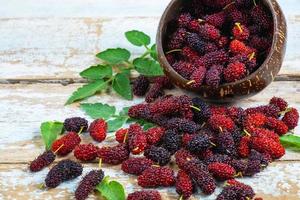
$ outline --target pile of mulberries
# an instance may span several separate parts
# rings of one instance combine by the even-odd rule
[[[229,0],[218,0],[214,1],[202,0],[196,0],[188,3],[187,7],[182,9],[181,13],[178,18],[169,23],[168,27],[169,33],[166,44],[165,53],[168,61],[175,71],[183,77],[188,80],[191,87],[196,88],[206,85],[216,88],[221,84],[233,82],[240,80],[257,70],[266,58],[270,50],[272,44],[273,32],[273,23],[271,11],[259,0],[254,1],[246,0],[233,1]]]
[[[240,107],[230,106],[231,107],[209,105],[198,98],[191,99],[185,95],[179,96],[168,95],[161,97],[150,103],[143,103],[132,106],[129,110],[129,116],[136,119],[149,121],[159,126],[153,128],[148,132],[155,134],[150,138],[155,138],[154,142],[148,144],[144,151],[144,156],[153,162],[152,168],[145,164],[141,165],[143,172],[138,171],[134,166],[134,170],[138,172],[138,184],[143,187],[148,188],[163,186],[170,186],[174,183],[165,184],[165,179],[170,180],[175,180],[175,184],[176,190],[182,199],[188,199],[198,188],[205,194],[212,194],[215,190],[217,182],[228,180],[231,184],[226,186],[217,199],[253,199],[254,192],[250,186],[235,182],[234,177],[252,176],[262,171],[271,162],[282,157],[285,153],[285,148],[280,144],[279,136],[284,135],[297,126],[299,118],[299,113],[295,108],[291,108],[284,99],[277,97],[273,97],[268,104],[251,108],[244,109]],[[175,162],[180,170],[175,179],[172,172],[167,167],[169,163],[172,163],[170,157],[175,154]],[[143,129],[137,125],[130,125],[131,132],[139,132]],[[160,176],[166,175],[162,184],[160,181]],[[240,37],[246,37],[241,34]],[[155,172],[158,176],[154,176]],[[160,175],[159,170],[162,170]]]

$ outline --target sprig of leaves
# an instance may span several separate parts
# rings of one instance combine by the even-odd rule
[[[113,132],[117,130],[123,126],[127,123],[138,123],[146,130],[154,126],[156,126],[155,125],[144,120],[139,120],[133,119],[128,116],[128,111],[129,107],[124,107],[120,112],[116,113],[116,108],[113,106],[107,104],[97,103],[92,104],[90,103],[81,103],[80,107],[85,113],[91,117],[91,118],[96,119],[100,118],[105,119],[108,125],[108,130],[109,132]]]
[[[109,178],[109,176],[106,176],[102,181],[101,183],[96,186],[96,190],[97,190],[100,192],[101,196],[105,198],[107,200],[125,200],[125,196],[126,196],[124,188],[122,184],[114,180],[110,181]]]
[[[54,121],[46,121],[48,122],[43,122],[40,127],[41,134],[46,150],[49,150],[51,147],[53,142],[55,141],[59,134],[61,134],[63,131],[63,124],[62,122]]]
[[[299,136],[288,134],[290,135],[285,135],[280,137],[280,141],[282,145],[286,148],[290,149],[294,151],[300,151],[300,138]]]
[[[101,60],[101,64],[89,67],[80,73],[80,76],[88,80],[88,83],[77,89],[66,102],[66,105],[84,99],[104,90],[111,87],[115,92],[125,99],[130,100],[133,98],[130,82],[130,76],[132,71],[136,71],[146,76],[158,76],[163,75],[163,71],[157,60],[156,44],[151,45],[151,38],[146,34],[140,31],[133,30],[125,33],[125,36],[129,42],[135,46],[145,48],[145,52],[140,56],[130,60],[131,54],[127,49],[121,48],[109,48],[95,55]]]

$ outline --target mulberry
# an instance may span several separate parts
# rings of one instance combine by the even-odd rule
[[[235,169],[231,166],[227,164],[215,162],[208,165],[208,169],[211,174],[218,180],[226,180],[234,178],[235,173],[236,173]]]
[[[195,121],[199,123],[202,123],[206,121],[210,116],[211,115],[210,106],[200,99],[201,98],[196,97],[192,99],[193,106],[194,108],[193,107],[194,120]]]
[[[218,152],[224,154],[228,154],[230,156],[237,156],[237,152],[234,140],[230,132],[226,131],[222,131],[224,132],[219,133],[216,139],[216,143],[217,147],[216,148]]]
[[[230,63],[224,70],[224,78],[226,81],[227,82],[234,82],[239,80],[245,77],[246,75],[246,68],[244,64],[239,62],[234,62],[236,63]]]
[[[104,163],[115,165],[117,165],[128,159],[129,155],[129,151],[127,145],[125,144],[118,144],[118,145],[111,147],[103,147],[98,149],[98,157],[103,160],[101,161]]]
[[[272,156],[273,159],[277,159],[281,157],[285,154],[285,150],[283,146],[279,143],[269,138],[265,137],[255,137],[251,138],[251,147],[259,152],[263,153],[267,153]]]
[[[73,132],[77,132],[78,133],[82,128],[82,132],[85,132],[88,128],[88,121],[86,119],[79,117],[71,117],[73,118],[69,118],[65,119],[64,124],[64,129],[67,131]]]
[[[96,119],[90,124],[89,131],[90,135],[94,140],[98,142],[102,142],[106,137],[107,128],[107,124],[104,119]]]
[[[215,44],[208,42],[204,40],[195,33],[189,33],[186,38],[188,46],[192,48],[192,49],[196,51],[200,54],[204,54],[208,52],[216,51],[217,50],[217,46]],[[195,59],[196,58],[198,58],[194,55],[191,56],[194,57],[194,59],[192,59],[192,61],[195,61]]]
[[[77,133],[75,132],[70,132],[68,133],[62,137],[54,141],[52,145],[52,150],[54,153],[55,151],[57,155],[64,156],[71,152],[81,141],[81,139]]]
[[[250,152],[249,141],[250,143],[250,137],[245,136],[243,137],[242,137],[238,145],[237,150],[238,153],[240,157],[244,158],[248,157],[248,156]]]
[[[283,121],[277,119],[272,117],[268,117],[267,119],[266,126],[271,129],[275,131],[278,135],[283,135],[287,133],[289,128],[288,127]]]
[[[221,35],[219,30],[215,27],[209,24],[205,23],[206,24],[202,25],[199,26],[197,31],[200,36],[207,40],[210,40],[215,41],[220,38]]]
[[[183,170],[179,170],[178,174],[177,175],[176,182],[175,187],[176,185],[176,192],[180,195],[182,195],[183,199],[188,199],[193,193],[193,184],[191,178]]]
[[[213,88],[217,88],[220,85],[223,71],[223,66],[219,65],[215,65],[213,66],[208,70],[206,74],[205,81],[207,85],[213,87]]]
[[[228,60],[229,58],[228,53],[223,50],[218,50],[216,51],[210,52],[201,57],[196,63],[200,66],[203,65],[207,68],[211,67],[213,65],[221,65],[225,64]]]
[[[128,133],[128,129],[121,128],[121,130],[120,128],[117,132],[116,130],[115,137],[117,142],[122,143],[126,142],[127,141]]]
[[[288,103],[283,99],[279,97],[274,97],[270,100],[269,104],[277,106],[280,110],[281,112],[286,110],[288,106]]]
[[[190,152],[195,153],[199,153],[207,149],[211,146],[211,143],[209,137],[206,135],[198,135],[194,136],[192,140],[189,142],[188,143],[186,147]]]
[[[206,68],[203,66],[201,66],[193,72],[190,78],[192,80],[190,85],[194,88],[199,88],[203,83],[205,79],[206,73]]]
[[[79,144],[79,145],[75,147],[74,151],[74,155],[78,160],[85,161],[91,161],[96,159],[97,155],[98,147],[97,147],[90,143],[91,144]]]
[[[153,145],[158,143],[161,139],[165,132],[165,129],[161,127],[154,127],[149,129],[148,129],[145,134],[146,134],[147,138],[147,142],[149,145]]]
[[[48,150],[39,155],[36,159],[31,162],[29,168],[31,172],[36,172],[41,170],[45,167],[49,165],[54,161],[56,156],[55,155],[53,152]]]
[[[226,130],[229,131],[229,132],[234,130],[235,126],[234,122],[228,117],[227,117],[223,115],[212,115],[208,121],[209,125],[216,131],[222,131]]]
[[[174,172],[171,168],[167,167],[151,167],[147,169],[146,169],[142,174],[138,176],[138,185],[145,188],[145,187],[149,188],[154,187],[160,187],[160,186],[164,187],[173,186],[175,183],[175,177]]]
[[[223,11],[209,15],[205,16],[204,19],[206,22],[218,28],[221,28],[225,22],[226,20],[226,14]]]
[[[166,122],[165,126],[169,129],[176,129],[181,132],[190,133],[194,133],[200,130],[200,125],[196,124],[196,123],[190,120],[178,118],[172,118]]]
[[[180,49],[183,45],[185,41],[187,30],[183,28],[180,28],[176,30],[171,36],[168,44],[168,48],[171,50],[176,49]]]
[[[189,24],[192,19],[192,17],[190,13],[185,13],[181,14],[178,18],[177,23],[178,21],[178,26],[180,27],[187,28]]]
[[[173,129],[174,130],[169,129],[171,130],[167,130],[163,136],[162,141],[162,146],[168,150],[171,154],[173,154],[178,150],[179,150],[181,146],[181,142],[182,140],[181,135],[180,135]]]
[[[147,138],[144,132],[142,130],[134,135],[129,135],[129,150],[134,154],[138,154],[142,152],[146,149],[148,145],[147,142]]]
[[[153,165],[155,163],[151,160],[146,158],[140,157],[136,157],[138,158],[131,158],[123,162],[121,166],[121,169],[125,172],[129,174],[139,175],[143,173],[142,172]]]
[[[88,196],[103,179],[104,177],[104,173],[101,169],[99,170],[93,170],[86,174],[79,184],[75,192],[75,196],[76,200],[85,200]]]
[[[246,44],[240,41],[235,39],[236,40],[231,41],[230,46],[230,48],[229,46],[231,52],[235,54],[249,55],[250,54],[256,51],[254,51],[254,50],[249,47],[245,45]]]
[[[65,181],[73,179],[81,175],[83,169],[81,164],[75,162],[68,159],[64,160],[62,160],[55,165],[48,173],[45,179],[45,183],[47,187],[51,188],[55,188],[56,187],[61,183]]]
[[[137,191],[129,194],[127,198],[127,200],[162,200],[161,196],[159,192],[154,190],[149,190],[143,191],[143,190],[141,191]]]
[[[191,160],[195,160],[197,158],[188,151],[184,149],[182,149],[178,150],[175,154],[175,161],[178,166],[180,169],[184,169],[185,166],[187,162]]]
[[[179,61],[175,63],[172,66],[174,70],[186,79],[189,79],[191,75],[194,71],[196,68],[195,66],[190,63],[189,63],[185,61]]]
[[[160,147],[152,146],[151,147],[146,150],[145,149],[144,155],[145,157],[162,166],[166,165],[170,162],[171,158],[171,154],[164,148]]]
[[[150,82],[149,82],[148,78],[142,75],[141,75],[135,79],[132,85],[132,90],[134,95],[138,96],[142,96],[145,95],[149,87]]]
[[[246,40],[248,39],[250,35],[250,31],[248,30],[246,26],[242,25],[239,23],[235,23],[235,25],[233,29],[232,28],[232,33],[235,39],[239,40],[241,41]]]
[[[261,162],[258,160],[249,160],[247,166],[247,167],[244,173],[243,174],[243,175],[248,176],[252,176],[260,172],[261,170]]]
[[[265,9],[262,5],[258,5],[253,7],[250,13],[251,17],[255,24],[259,25],[261,27],[266,30],[267,30],[273,26],[271,14],[265,10]]]
[[[285,114],[282,120],[288,127],[290,130],[295,128],[298,124],[299,119],[299,115],[298,111],[294,108],[291,108],[291,110]]]

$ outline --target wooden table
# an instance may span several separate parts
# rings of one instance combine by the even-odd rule
[[[7,1],[1,0],[0,15],[0,128],[0,199],[73,199],[73,193],[78,182],[77,180],[61,184],[58,188],[50,190],[38,190],[38,184],[42,183],[48,169],[34,174],[27,171],[28,162],[42,152],[44,148],[40,137],[39,128],[41,122],[49,120],[63,120],[68,117],[85,115],[76,104],[65,106],[63,104],[73,91],[85,81],[77,74],[88,66],[98,62],[93,55],[106,48],[119,46],[131,49],[134,54],[139,54],[141,49],[132,47],[123,36],[124,31],[133,29],[142,30],[155,38],[156,29],[160,16],[170,0],[129,0],[125,1],[117,0],[67,0],[54,2],[50,0],[31,0],[23,1],[13,0]],[[266,103],[274,95],[281,96],[287,99],[292,105],[300,109],[300,50],[300,0],[279,0],[286,15],[289,30],[287,52],[282,69],[274,82],[260,94],[252,98],[239,102],[241,106],[246,107]],[[288,151],[282,159],[273,163],[265,170],[252,178],[244,178],[244,182],[251,185],[260,196],[267,200],[293,200],[300,199],[300,154]],[[127,193],[140,188],[136,184],[135,178],[122,173],[119,166],[111,167],[104,165],[105,173],[124,184]],[[124,105],[131,105],[143,99],[136,99],[131,102],[120,99],[114,94],[103,94],[86,100],[90,102],[105,102],[116,106],[120,108]],[[173,189],[160,189],[165,199],[174,199],[179,198]],[[213,200],[220,191],[219,188],[215,194],[207,197],[197,195],[194,199]],[[97,164],[84,164],[84,172],[97,167]],[[89,141],[88,136],[82,136],[85,142]],[[294,133],[300,134],[299,126]],[[176,90],[172,92],[178,93],[182,91]],[[95,195],[90,198],[95,199]]]

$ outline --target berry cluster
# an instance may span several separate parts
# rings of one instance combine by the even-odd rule
[[[132,173],[128,166],[132,166],[133,174],[139,175],[138,184],[143,187],[172,186],[175,182],[176,190],[183,199],[187,199],[195,192],[195,188],[200,188],[204,194],[210,194],[214,192],[218,181],[231,180],[239,176],[252,176],[261,171],[271,162],[282,157],[285,153],[284,147],[280,144],[279,137],[297,126],[299,118],[298,111],[294,108],[289,108],[287,103],[283,98],[273,97],[267,105],[244,109],[240,107],[232,107],[208,105],[197,97],[192,99],[185,95],[175,96],[168,95],[161,97],[153,102],[134,105],[130,108],[128,113],[130,117],[150,121],[160,126],[149,130],[155,142],[145,145],[144,156],[139,163],[133,162],[122,170],[128,173]],[[251,187],[241,183],[227,186],[217,199],[253,199],[254,193]],[[175,154],[175,160],[180,170],[176,178],[167,165],[172,154]],[[133,132],[141,133],[141,127],[135,124],[129,127],[129,135]],[[164,130],[158,134],[158,130]]]
[[[177,73],[189,81],[190,86],[197,88],[203,85],[207,85],[213,87],[218,87],[220,84],[234,82],[239,80],[247,76],[253,72],[261,65],[268,55],[272,43],[273,31],[273,22],[271,13],[261,1],[257,0],[254,1],[242,0],[237,1],[223,0],[210,1],[206,0],[188,1],[186,8],[182,9],[181,13],[175,21],[170,23],[168,29],[171,30],[170,35],[167,41],[165,53],[169,63]]]

